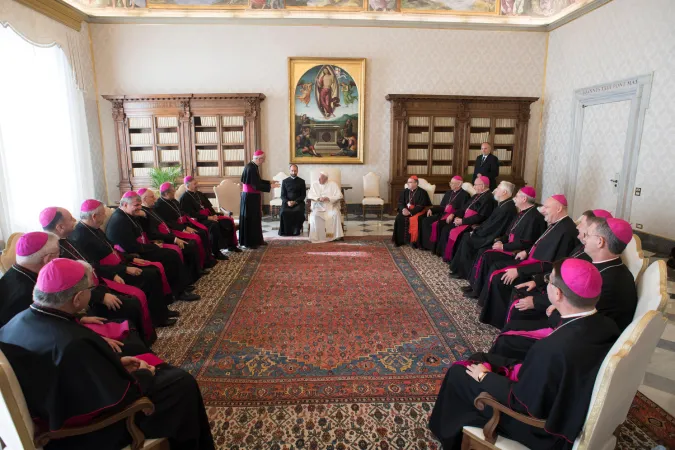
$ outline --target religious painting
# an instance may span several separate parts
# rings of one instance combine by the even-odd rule
[[[499,0],[402,0],[401,7],[401,11],[416,12],[445,12],[455,14],[499,14]]]
[[[159,9],[246,9],[249,5],[249,0],[147,0],[148,8]]]
[[[368,0],[368,11],[380,12],[387,11],[398,11],[398,0]]]
[[[366,9],[365,4],[365,0],[286,0],[285,5],[286,9],[295,10],[310,10],[333,11],[362,11]]]
[[[364,144],[365,140],[365,58],[289,58],[290,147],[290,159],[292,163],[333,164],[363,164],[365,160]]]
[[[527,1],[517,0],[501,0],[501,4],[500,11],[502,15],[519,16],[547,17],[555,15],[567,9],[574,10],[592,1],[593,0],[531,0]]]
[[[252,9],[284,9],[285,5],[284,4],[284,0],[249,0],[249,7]]]

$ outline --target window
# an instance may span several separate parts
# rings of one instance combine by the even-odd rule
[[[83,199],[93,197],[93,184],[82,93],[76,88],[68,61],[62,49],[56,46],[44,47],[34,45],[25,40],[12,29],[0,27],[0,126],[0,217],[2,233],[5,238],[12,232],[41,230],[38,220],[39,212],[48,205],[66,207],[76,214]]]

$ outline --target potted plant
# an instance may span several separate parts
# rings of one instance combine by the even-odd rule
[[[158,167],[152,168],[149,174],[151,179],[151,187],[155,189],[159,189],[161,185],[166,182],[170,182],[175,185],[176,180],[182,177],[183,175],[181,166],[171,166],[167,167]]]

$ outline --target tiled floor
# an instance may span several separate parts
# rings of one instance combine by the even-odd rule
[[[675,278],[671,275],[673,271],[669,271],[668,293],[672,296],[667,308],[669,320],[663,335],[653,355],[643,382],[640,391],[671,414],[675,416],[675,300]],[[350,215],[346,222],[345,236],[362,236],[391,235],[393,231],[394,217],[386,215],[381,222],[372,216],[364,222],[359,216]],[[279,221],[266,216],[263,220],[263,230],[265,238],[298,239],[308,239],[307,223],[301,238],[282,238],[278,236]],[[646,250],[644,255],[650,258],[650,264],[657,259],[666,259],[665,255],[657,255]]]

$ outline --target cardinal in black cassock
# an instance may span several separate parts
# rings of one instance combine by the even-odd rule
[[[270,192],[272,187],[279,187],[276,182],[272,183],[261,178],[260,166],[265,160],[264,152],[257,149],[253,156],[253,160],[246,165],[241,177],[242,189],[240,207],[240,241],[243,246],[254,249],[266,244],[263,238],[262,227],[262,192]]]
[[[17,373],[32,418],[42,427],[52,430],[59,430],[66,426],[85,426],[97,417],[117,412],[145,395],[154,403],[154,413],[148,416],[137,414],[136,421],[147,439],[167,437],[172,449],[195,450],[214,449],[213,440],[198,385],[192,376],[163,362],[151,354],[120,358],[98,335],[78,323],[74,312],[87,306],[90,294],[87,289],[89,273],[80,263],[66,259],[56,259],[45,266],[38,276],[35,295],[36,303],[18,315],[0,330],[0,342],[13,368]],[[54,440],[47,445],[47,449],[95,448],[99,450],[121,449],[132,441],[122,421],[105,428],[85,435]]]
[[[514,187],[510,182],[511,186],[500,184],[495,191],[494,197],[498,203],[491,215],[472,232],[462,234],[455,245],[457,249],[450,263],[450,268],[453,278],[468,278],[475,258],[480,251],[491,247],[495,240],[505,232],[509,223],[513,220],[517,213],[517,209],[511,193],[507,188],[512,190]]]
[[[441,442],[444,450],[460,449],[462,439],[462,427],[467,426],[483,427],[492,416],[492,407],[480,412],[474,405],[475,398],[482,392],[487,392],[499,402],[521,414],[546,421],[544,429],[531,427],[502,414],[496,432],[533,449],[571,449],[584,424],[597,374],[604,359],[620,333],[614,322],[602,314],[597,314],[594,305],[600,293],[602,281],[599,273],[590,263],[579,260],[568,260],[557,264],[553,274],[553,286],[549,288],[552,302],[563,315],[563,323],[550,335],[534,344],[523,361],[490,354],[479,353],[450,367],[441,388],[430,419],[430,429]],[[573,293],[573,298],[566,298],[559,286],[564,286]]]
[[[90,262],[95,269],[97,274],[103,279],[113,280],[119,276],[126,285],[138,288],[145,294],[150,315],[154,326],[169,326],[176,323],[175,316],[169,317],[174,313],[167,308],[167,303],[173,299],[169,294],[165,296],[161,274],[156,267],[148,265],[140,266],[133,262],[141,260],[133,255],[121,253],[114,249],[114,245],[99,228],[105,223],[105,212],[102,203],[97,200],[90,199],[83,202],[81,206],[81,219],[68,237],[68,241],[76,247],[86,261]]]
[[[450,190],[446,191],[441,201],[440,206],[432,206],[425,216],[421,216],[419,228],[419,241],[421,248],[434,252],[443,229],[450,226],[445,220],[449,218],[454,219],[454,213],[463,209],[466,203],[470,198],[469,193],[462,189],[462,177],[458,176],[454,176],[450,183]]]
[[[632,238],[632,229],[629,223],[620,219],[591,219],[585,244],[576,250],[571,257],[590,261],[600,273],[603,281],[601,293],[596,306],[598,313],[607,316],[615,322],[621,332],[633,321],[637,303],[637,291],[633,276],[628,268],[623,263],[619,254],[623,251]],[[541,276],[534,277],[535,286],[531,291],[523,292],[514,299],[507,316],[508,320],[489,352],[508,357],[523,358],[531,346],[540,338],[559,326],[561,319],[560,313],[555,309],[548,316],[547,309],[550,305],[546,292],[546,284]],[[515,307],[519,299],[525,294],[533,296],[533,308],[520,311]]]
[[[406,243],[417,244],[419,237],[419,224],[427,209],[432,203],[426,190],[419,188],[418,176],[409,176],[406,189],[400,195],[397,208],[398,213],[395,219],[392,240],[396,246],[400,246]]]
[[[489,181],[486,177],[478,177],[475,182],[474,186],[476,193],[465,205],[463,209],[456,212],[452,222],[440,232],[439,240],[436,249],[436,254],[442,257],[446,263],[450,261],[453,253],[455,240],[460,236],[462,232],[484,222],[492,213],[497,203],[488,189]]]
[[[203,274],[200,258],[200,254],[196,241],[184,240],[175,235],[169,227],[154,210],[156,200],[152,191],[148,189],[139,189],[138,193],[141,197],[143,203],[142,210],[145,214],[145,217],[137,217],[143,228],[149,240],[155,242],[162,242],[164,247],[169,245],[174,249],[180,250],[183,262],[189,273],[189,282],[194,284]]]
[[[512,287],[516,284],[528,280],[530,276],[544,273],[551,270],[552,263],[568,256],[578,244],[576,225],[573,220],[567,216],[567,199],[562,195],[555,195],[546,200],[542,208],[542,212],[549,224],[547,229],[532,246],[529,252],[521,252],[513,259],[494,263],[489,270],[490,274],[481,291],[478,304],[483,307],[479,319],[483,323],[490,324],[501,329],[505,323]]]
[[[163,282],[168,284],[171,291],[177,299],[185,301],[200,300],[198,295],[190,293],[194,288],[190,284],[189,273],[178,252],[173,249],[161,247],[150,241],[136,215],[141,215],[142,208],[140,196],[134,191],[127,191],[120,201],[120,206],[111,216],[106,227],[106,234],[109,240],[114,243],[118,251],[137,254],[143,259],[149,261],[163,272]]]
[[[282,181],[281,188],[281,199],[282,203],[280,211],[280,225],[278,233],[281,236],[297,236],[302,233],[303,225],[305,218],[305,201],[307,189],[305,181],[301,178],[297,177],[298,169],[297,165],[293,164],[290,167],[290,176]]]
[[[477,298],[489,274],[488,271],[495,262],[503,260],[511,261],[514,255],[524,250],[528,252],[534,243],[546,229],[547,225],[543,216],[537,209],[535,205],[536,190],[529,186],[524,186],[513,199],[519,212],[512,220],[504,234],[496,239],[495,243],[491,247],[480,250],[475,257],[468,277],[469,287],[462,288],[466,297]]]
[[[189,217],[193,217],[203,224],[207,224],[214,223],[213,228],[218,228],[219,244],[219,249],[227,248],[230,252],[242,252],[238,247],[238,243],[235,224],[230,211],[229,215],[218,214],[214,209],[209,199],[202,192],[197,189],[198,181],[191,176],[186,176],[184,179],[186,190],[179,200],[181,207]],[[208,230],[213,230],[210,226]]]
[[[203,249],[204,257],[204,267],[209,268],[216,265],[216,260],[227,260],[229,258],[221,253],[221,236],[218,223],[215,221],[204,220],[200,221],[195,217],[190,217],[187,213],[183,211],[179,202],[175,198],[175,190],[172,183],[166,182],[160,186],[160,197],[157,201],[154,208],[156,213],[165,221],[174,233],[180,233],[179,237],[183,239],[188,239],[197,240]]]

